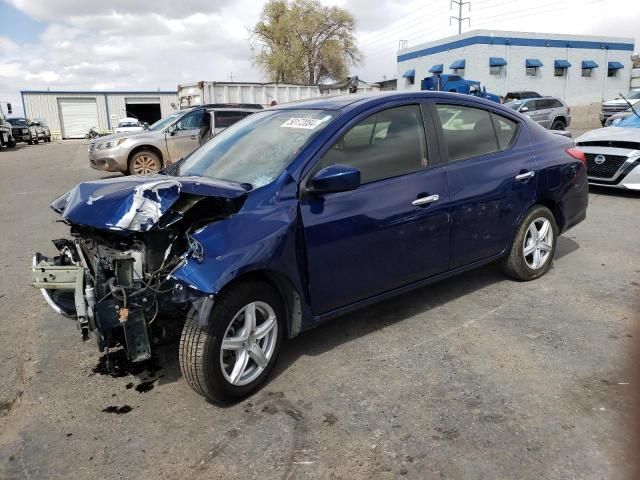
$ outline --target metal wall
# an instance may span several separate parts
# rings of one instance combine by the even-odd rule
[[[131,97],[139,98],[146,97],[160,100],[161,115],[164,117],[174,111],[171,104],[178,105],[177,93],[171,92],[71,92],[49,91],[22,91],[23,105],[26,117],[31,119],[38,118],[44,119],[54,136],[62,135],[62,124],[59,103],[60,98],[80,98],[95,99],[98,112],[99,125],[94,126],[101,131],[111,130],[119,119],[125,117],[125,99]]]

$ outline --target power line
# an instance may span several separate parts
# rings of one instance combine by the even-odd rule
[[[407,36],[406,29],[411,29],[417,26],[423,27],[423,22],[425,18],[430,17],[437,13],[445,11],[446,7],[443,9],[436,9],[417,16],[412,16],[412,21],[404,25],[393,25],[392,29],[386,32],[384,31],[368,37],[361,42],[360,45],[364,45],[378,42],[379,40],[393,36],[397,37],[400,36]]]
[[[464,20],[468,20],[470,25],[470,17],[463,17],[463,6],[467,4],[470,12],[470,7],[471,3],[470,1],[456,0],[450,0],[450,6],[451,8],[454,4],[458,5],[458,16],[450,16],[450,26],[452,19],[458,21],[458,34],[462,34],[462,24]]]

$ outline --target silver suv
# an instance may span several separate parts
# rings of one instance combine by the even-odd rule
[[[553,130],[564,130],[569,126],[571,121],[570,108],[559,99],[554,97],[541,97],[522,100],[518,100],[505,103],[505,105],[529,117],[544,127]]]
[[[206,105],[176,112],[160,120],[141,132],[125,132],[94,139],[89,146],[89,160],[91,168],[107,171],[115,171],[132,174],[149,174],[154,173],[188,155],[226,128],[247,116],[261,109],[261,105],[232,106]]]

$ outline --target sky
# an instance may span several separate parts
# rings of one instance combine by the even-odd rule
[[[249,29],[257,22],[264,0],[112,0],[108,2],[92,2],[85,0],[0,0],[0,104],[6,113],[4,102],[12,102],[15,111],[21,112],[20,90],[35,89],[70,90],[176,90],[177,85],[204,80],[229,81],[268,81],[251,62]],[[636,51],[640,50],[640,0],[471,0],[471,8],[465,7],[465,17],[471,17],[462,30],[484,29],[628,37],[635,38]],[[351,68],[351,73],[371,82],[395,77],[396,70],[396,53],[401,39],[411,46],[457,34],[457,24],[450,25],[449,16],[457,14],[457,10],[451,10],[449,0],[321,0],[323,4],[341,6],[356,17],[358,44],[364,55],[363,64]]]

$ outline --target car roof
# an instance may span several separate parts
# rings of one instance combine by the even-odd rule
[[[248,111],[251,112],[255,112],[262,111],[262,109],[249,108],[233,107],[226,107],[222,108],[206,108],[207,111],[237,111],[244,112]]]
[[[378,92],[359,94],[345,94],[341,95],[320,97],[312,99],[293,102],[272,107],[270,109],[290,110],[301,109],[341,110],[347,107],[366,105],[374,105],[378,103],[383,103],[392,100],[408,100],[424,98],[443,99],[458,99],[462,98],[475,101],[489,105],[498,105],[497,103],[478,97],[470,95],[455,93],[425,90],[421,91],[400,92],[396,91]]]
[[[131,117],[125,117],[118,120],[119,123],[124,122],[139,122],[139,120],[135,118]]]

